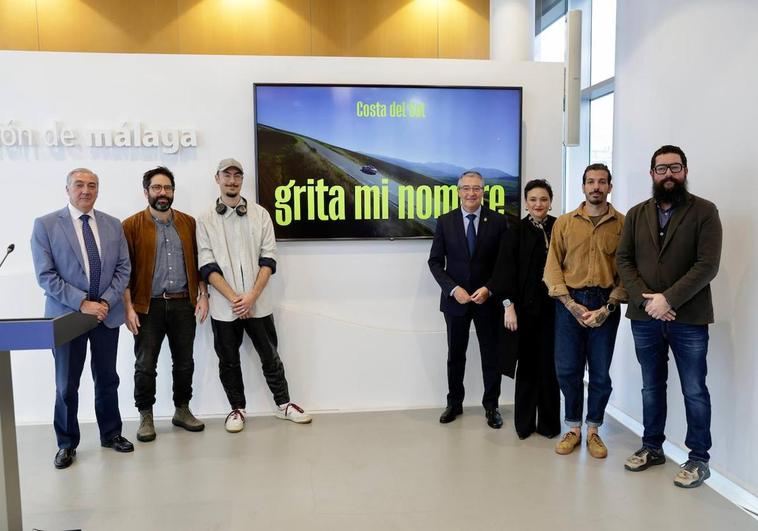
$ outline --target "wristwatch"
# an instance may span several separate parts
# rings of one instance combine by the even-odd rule
[[[504,309],[510,308],[509,307],[513,304],[512,301],[510,299],[506,299],[502,302]]]
[[[617,306],[615,303],[609,302],[608,302],[605,307],[611,313],[612,313],[616,310]]]

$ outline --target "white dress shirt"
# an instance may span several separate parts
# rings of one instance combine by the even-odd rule
[[[474,214],[476,216],[473,221],[474,223],[475,233],[478,234],[478,230],[481,213],[481,205],[473,212],[468,212],[461,206],[460,210],[461,210],[464,227],[464,234],[467,234],[468,226],[471,221],[466,217],[470,214]]]
[[[481,215],[481,205],[473,212],[468,212],[461,206],[460,208],[464,225],[464,234],[467,234],[469,224],[473,220],[469,220],[467,216],[470,214],[474,214],[476,217],[473,219],[475,232],[478,236],[478,230],[479,222]],[[454,291],[460,286],[455,286],[451,291],[449,295],[454,297]]]

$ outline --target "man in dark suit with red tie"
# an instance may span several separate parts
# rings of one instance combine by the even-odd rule
[[[502,308],[499,301],[492,297],[489,286],[501,239],[508,226],[504,216],[482,205],[484,190],[484,179],[477,171],[466,171],[458,180],[458,190],[461,206],[439,217],[428,263],[432,274],[442,289],[440,309],[444,313],[447,328],[448,354],[447,364],[448,384],[447,406],[440,418],[440,423],[449,423],[462,413],[462,405],[465,393],[463,384],[470,325],[474,322],[480,349],[484,385],[483,404],[489,426],[498,430],[502,425],[502,418],[498,410],[501,376],[498,364],[498,333],[502,323]]]
[[[80,437],[77,415],[79,382],[84,368],[88,342],[91,350],[91,367],[95,388],[95,410],[102,446],[121,452],[133,452],[133,445],[121,435],[122,425],[118,404],[119,378],[116,371],[116,358],[120,325],[124,323],[123,295],[130,278],[130,263],[126,239],[119,220],[94,209],[99,189],[99,178],[90,169],[78,168],[67,174],[66,189],[70,202],[66,207],[35,220],[31,241],[31,247],[37,279],[46,296],[45,317],[55,317],[76,311],[97,316],[98,326],[85,334],[53,350],[56,380],[56,395],[54,425],[59,449],[53,462],[57,469],[68,468],[73,462]]]

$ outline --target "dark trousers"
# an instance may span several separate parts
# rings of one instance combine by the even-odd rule
[[[518,318],[519,354],[515,382],[515,391],[514,422],[517,433],[522,436],[526,436],[536,431],[542,435],[551,436],[559,434],[561,429],[560,418],[560,392],[555,370],[554,343],[554,320],[552,303],[545,315],[533,316],[522,313]]]
[[[152,298],[147,314],[139,314],[140,326],[138,335],[134,337],[135,364],[134,387],[135,404],[138,410],[150,409],[155,404],[157,364],[163,340],[167,335],[172,359],[173,393],[174,406],[187,405],[192,397],[192,380],[194,368],[193,352],[196,324],[193,307],[188,298],[174,299]]]
[[[53,349],[56,381],[56,397],[54,415],[54,425],[58,447],[76,449],[80,441],[80,432],[78,422],[78,392],[87,352],[87,341],[90,345],[91,359],[90,364],[94,383],[95,401],[95,410],[101,442],[106,442],[121,434],[122,424],[118,404],[118,393],[119,378],[116,369],[116,362],[119,328],[110,329],[100,322],[97,327],[68,343],[59,346]]]
[[[637,358],[641,366],[643,385],[642,394],[644,431],[642,445],[659,450],[665,439],[664,433],[667,413],[667,395],[668,359],[669,346],[673,353],[678,372],[684,399],[687,427],[685,443],[690,450],[689,459],[709,462],[711,410],[710,396],[706,383],[709,334],[707,325],[693,325],[676,322],[665,322],[653,319],[649,321],[632,321],[631,325]]]
[[[211,319],[214,338],[214,345],[219,361],[219,372],[221,381],[232,409],[244,409],[246,405],[240,360],[240,349],[243,339],[243,332],[247,333],[260,357],[264,376],[277,405],[281,405],[290,401],[287,382],[283,364],[277,351],[278,342],[273,315],[260,318],[239,319],[229,322]]]
[[[484,307],[471,308],[465,316],[456,316],[444,314],[447,327],[448,355],[447,364],[448,386],[447,404],[451,406],[461,406],[465,397],[464,378],[466,362],[466,351],[468,346],[470,326],[473,319],[479,344],[484,387],[482,403],[485,409],[497,408],[500,394],[501,374],[498,364],[498,333],[501,322],[502,313],[497,311],[497,306],[488,305]]]
[[[587,412],[586,421],[589,426],[599,426],[603,424],[605,409],[612,391],[612,384],[609,372],[620,318],[619,310],[614,311],[601,326],[594,328],[582,327],[560,301],[556,301],[555,351],[556,373],[560,387],[565,399],[565,423],[571,427],[581,426],[584,397],[584,371],[587,366],[589,378],[587,397]],[[593,311],[604,305],[611,290],[592,287],[580,289],[570,289],[571,298]]]

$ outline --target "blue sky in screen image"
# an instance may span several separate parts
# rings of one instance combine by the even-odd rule
[[[519,175],[519,145],[520,123],[519,91],[505,89],[360,87],[279,86],[256,86],[258,123],[297,133],[358,152],[416,162],[443,162],[467,168],[482,167],[497,169],[513,175]],[[390,107],[393,102],[401,103],[423,103],[425,118],[390,117]],[[357,115],[357,102],[368,104],[379,103],[386,106],[387,117],[361,117]]]

